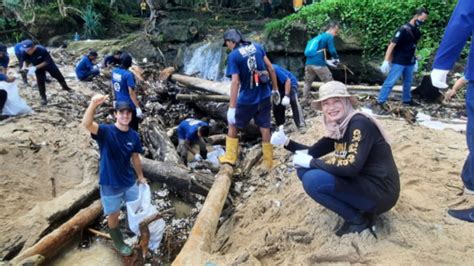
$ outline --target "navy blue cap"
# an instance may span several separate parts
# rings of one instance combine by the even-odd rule
[[[237,43],[243,40],[242,34],[237,30],[235,29],[228,29],[224,34],[224,41],[223,45],[225,48],[226,44],[225,42],[229,40],[230,41],[234,41],[232,42]]]
[[[122,101],[120,102],[116,102],[115,106],[115,110],[118,111],[127,110],[132,111],[133,109],[131,103]]]
[[[34,47],[34,43],[31,40],[27,39],[28,40],[24,40],[21,44],[21,49],[24,51],[26,51]]]

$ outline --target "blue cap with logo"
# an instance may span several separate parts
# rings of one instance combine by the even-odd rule
[[[21,49],[24,51],[26,51],[34,47],[34,45],[33,41],[32,41],[28,39],[26,40],[24,40],[21,44]]]

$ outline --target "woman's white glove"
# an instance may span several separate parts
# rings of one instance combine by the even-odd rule
[[[281,105],[286,106],[288,106],[290,103],[290,99],[289,97],[285,95],[282,100],[281,103]]]
[[[390,70],[390,65],[389,61],[385,60],[384,60],[380,68],[381,72],[385,74],[387,74]]]
[[[283,145],[287,142],[288,138],[285,134],[283,129],[283,125],[282,124],[279,128],[279,130],[273,133],[270,141],[272,145]]]
[[[310,163],[313,158],[313,157],[307,154],[301,152],[297,152],[294,156],[293,159],[293,163],[295,167],[311,168],[310,167]]]
[[[227,120],[229,124],[234,124],[236,123],[235,116],[236,109],[234,108],[229,107],[227,113]]]
[[[136,108],[136,115],[138,118],[142,118],[143,114],[141,108]]]
[[[36,69],[38,69],[34,66],[30,66],[29,68],[28,66],[28,70],[27,74],[28,76],[32,76],[35,75]]]
[[[444,89],[448,88],[446,81],[449,70],[433,69],[430,76],[431,76],[432,85],[440,89]]]

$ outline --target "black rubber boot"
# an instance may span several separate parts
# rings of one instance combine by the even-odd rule
[[[63,82],[60,82],[60,84],[63,90],[65,90],[69,92],[73,91],[72,90],[70,87],[69,88],[67,84],[64,80]]]
[[[122,234],[119,228],[118,227],[113,229],[109,228],[109,233],[113,241],[113,247],[123,256],[128,256],[132,255],[133,251],[132,248],[124,243]]]

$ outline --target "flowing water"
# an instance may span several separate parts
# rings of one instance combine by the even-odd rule
[[[222,46],[222,42],[216,41],[214,42],[202,42],[190,45],[185,51],[184,56],[184,68],[183,70],[186,75],[194,75],[201,78],[216,81],[222,81],[225,77],[224,68],[225,70],[225,56],[226,58],[225,50]]]

